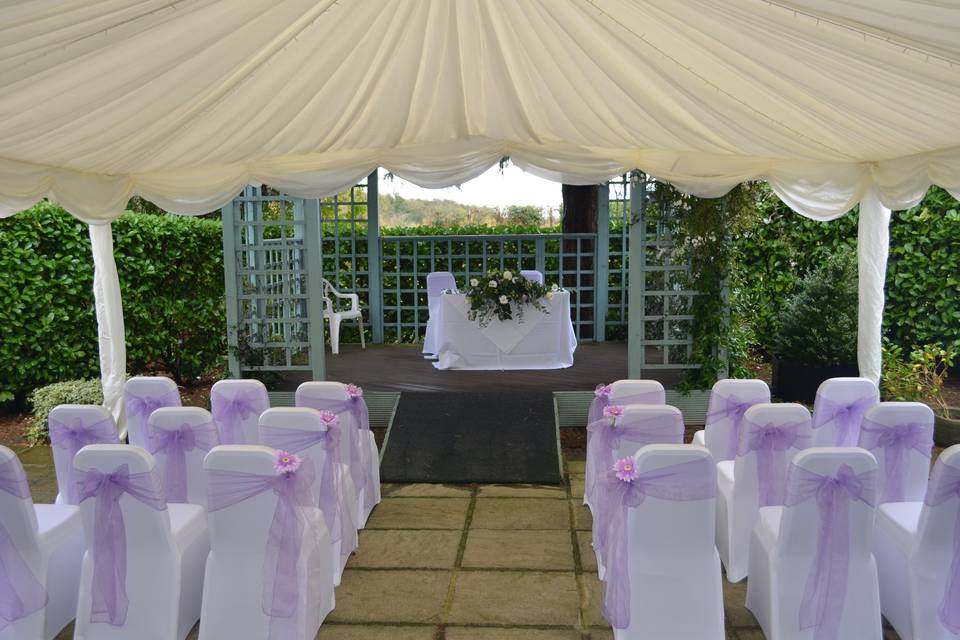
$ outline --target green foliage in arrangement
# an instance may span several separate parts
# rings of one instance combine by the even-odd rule
[[[48,417],[53,408],[61,404],[90,404],[97,405],[103,402],[102,390],[99,378],[86,380],[81,379],[54,383],[36,389],[29,394],[28,401],[32,409],[32,415],[28,420],[26,437],[28,442],[31,446],[49,442]]]
[[[510,320],[515,316],[522,321],[525,307],[529,305],[541,311],[547,311],[546,306],[541,301],[544,297],[553,295],[553,291],[538,283],[530,281],[509,270],[499,271],[494,270],[475,278],[471,278],[466,287],[466,299],[470,307],[468,314],[469,320],[477,320],[481,326],[487,326],[495,316],[501,321]]]

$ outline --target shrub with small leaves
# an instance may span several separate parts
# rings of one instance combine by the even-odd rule
[[[960,351],[960,342],[945,346],[939,342],[914,347],[910,354],[904,354],[903,348],[885,339],[883,350],[883,369],[881,388],[885,400],[896,401],[922,402],[930,406],[935,412],[948,418],[960,416],[952,416],[947,402],[942,393],[942,389],[948,377],[948,373]]]
[[[32,414],[28,421],[26,439],[32,445],[49,442],[48,419],[49,413],[57,406],[63,404],[86,404],[97,405],[102,404],[103,400],[101,382],[97,378],[87,380],[73,380],[55,383],[36,389],[30,393],[28,400],[32,408]]]

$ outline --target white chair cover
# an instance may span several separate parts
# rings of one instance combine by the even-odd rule
[[[260,414],[270,407],[268,392],[264,384],[258,380],[250,379],[239,379],[235,380],[222,380],[215,383],[211,389],[210,397],[211,411],[219,433],[221,444],[258,444],[258,423]]]
[[[363,456],[368,461],[367,468],[363,470],[368,491],[362,491],[357,481],[359,472],[351,468],[350,472],[354,479],[354,489],[357,495],[356,523],[359,528],[363,528],[373,509],[381,500],[379,468],[379,451],[372,431],[360,429],[348,411],[340,414],[342,433],[353,433],[351,437],[341,437],[341,462],[352,468],[352,462]],[[329,408],[329,403],[344,400],[348,395],[348,385],[337,382],[315,381],[302,383],[298,388],[295,395],[295,403],[297,407],[307,407],[323,410]],[[366,447],[366,451],[360,451],[358,447]]]
[[[49,432],[58,486],[57,504],[78,504],[74,475],[74,457],[81,448],[89,444],[119,444],[119,434],[112,414],[105,408],[99,405],[59,405],[50,412],[48,419]]]
[[[545,281],[543,273],[537,270],[521,270],[520,275],[524,278],[530,281],[543,285]]]
[[[860,426],[864,415],[869,408],[880,401],[878,386],[867,378],[847,378],[841,377],[826,380],[819,386],[816,396],[813,413],[813,446],[856,446],[858,442]]]
[[[9,580],[13,588],[12,595],[0,584],[0,591],[18,599],[19,603],[13,606],[0,593],[0,640],[53,639],[75,616],[80,577],[80,566],[84,548],[83,532],[79,509],[71,505],[34,505],[30,496],[25,475],[19,461],[10,449],[0,446],[0,556],[2,560],[0,580]],[[15,607],[28,609],[10,615]]]
[[[595,391],[595,398],[590,408],[587,427],[592,422],[602,417],[603,409],[608,406],[626,406],[634,404],[665,404],[665,389],[660,382],[653,380],[633,380],[625,379],[616,381],[607,385],[598,385]],[[595,485],[595,474],[589,453],[591,436],[588,430],[587,441],[587,456],[585,466],[585,487],[591,487]],[[583,503],[592,509],[590,493],[585,489]]]
[[[750,534],[760,507],[781,504],[784,496],[787,466],[795,453],[810,445],[810,415],[808,410],[801,404],[757,404],[746,411],[741,431],[737,457],[732,461],[718,462],[718,490],[716,540],[721,560],[725,568],[728,581],[738,582],[747,576]],[[769,440],[764,439],[765,434],[770,434]]]
[[[427,284],[428,312],[429,311],[422,353],[434,356],[437,352],[435,319],[438,313],[437,308],[443,290],[456,290],[456,280],[452,273],[444,271],[428,273],[426,280]]]
[[[75,626],[75,638],[87,640],[184,640],[199,618],[204,576],[204,565],[210,548],[204,508],[190,504],[173,504],[164,506],[161,487],[152,456],[140,447],[125,445],[91,445],[81,450],[76,457],[76,469],[88,478],[80,483],[95,489],[97,474],[109,475],[126,470],[133,477],[139,478],[136,491],[119,496],[116,509],[123,523],[122,534],[115,538],[109,534],[117,529],[103,527],[105,522],[114,524],[117,519],[103,518],[114,514],[104,504],[105,513],[98,513],[98,502],[104,499],[101,494],[81,500],[80,507],[86,540]],[[126,611],[124,615],[104,621],[104,611],[98,606],[96,611],[93,585],[98,558],[98,542],[104,535],[109,543],[104,546],[117,554],[117,567],[125,566],[116,579],[125,578],[125,589],[118,589],[119,611]]]
[[[218,433],[211,414],[204,409],[197,407],[164,407],[154,411],[148,421],[148,449],[155,459],[157,471],[168,503],[187,503],[205,506],[206,490],[203,468],[203,461],[207,453],[219,444]]]
[[[260,443],[271,448],[297,454],[303,458],[303,464],[311,464],[314,468],[312,491],[324,516],[331,539],[332,565],[335,571],[334,584],[339,585],[343,570],[351,554],[357,547],[357,511],[358,503],[349,470],[340,460],[339,440],[344,434],[338,420],[336,424],[329,426],[324,423],[318,410],[303,407],[294,408],[270,408],[260,416]],[[328,453],[329,446],[338,447],[335,452]],[[331,431],[335,432],[332,439],[328,441],[327,436]],[[324,500],[321,496],[328,496],[330,500]],[[327,470],[327,464],[334,464]],[[324,502],[334,502],[330,506]]]
[[[945,598],[951,577],[957,571],[960,512],[960,445],[954,445],[941,453],[935,465],[928,489],[926,502],[905,502],[881,504],[877,511],[873,550],[879,572],[881,610],[901,638],[915,638],[921,640],[955,640],[960,634],[960,628],[957,624],[960,611],[956,597],[958,584],[952,583],[953,599]]]
[[[207,560],[199,640],[220,640],[230,638],[245,638],[261,640],[313,640],[326,615],[333,609],[335,602],[333,583],[334,568],[329,550],[331,543],[320,509],[300,508],[298,514],[306,524],[299,539],[299,553],[296,559],[296,606],[291,616],[279,618],[264,613],[271,595],[264,581],[266,569],[277,560],[268,553],[270,534],[278,510],[279,496],[273,490],[256,491],[255,487],[248,497],[227,507],[208,512],[212,549]],[[204,464],[213,493],[216,474],[252,474],[265,477],[276,475],[276,451],[268,447],[251,445],[223,445],[211,451]],[[211,494],[209,502],[212,506],[216,502]]]
[[[756,616],[766,637],[785,640],[879,640],[882,636],[877,570],[871,551],[871,541],[877,491],[876,480],[877,464],[870,452],[854,447],[809,448],[795,457],[789,471],[786,506],[762,508],[752,534],[750,550],[750,578],[747,585],[747,606]]]
[[[859,436],[859,446],[871,452],[878,461],[880,484],[879,503],[894,502],[920,502],[926,495],[933,443],[934,415],[931,409],[923,403],[901,402],[883,402],[872,407],[865,413]]]
[[[131,378],[125,383],[123,395],[124,409],[127,422],[127,435],[129,443],[144,449],[148,449],[147,436],[147,421],[151,413],[155,410],[162,407],[181,407],[181,399],[176,384],[168,378],[158,376],[154,377],[141,376]]]
[[[614,630],[615,640],[639,640],[649,638],[687,638],[701,640],[722,640],[725,636],[720,562],[714,542],[715,498],[676,501],[647,495],[640,504],[627,510],[625,535],[628,549],[627,569],[629,576],[629,627]],[[684,488],[694,483],[715,486],[716,478],[713,462],[708,451],[683,445],[647,445],[635,454],[637,473],[642,474],[678,464],[691,463],[691,473],[703,475],[702,483],[696,483],[696,478],[685,478]],[[683,488],[677,491],[678,498],[683,495]]]
[[[740,426],[745,412],[751,405],[771,402],[770,389],[764,381],[753,379],[724,379],[716,382],[711,391],[704,429],[695,432],[692,444],[708,448],[717,462],[735,459],[738,443]]]

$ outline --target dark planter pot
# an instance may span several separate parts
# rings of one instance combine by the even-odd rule
[[[935,421],[934,439],[937,446],[948,447],[956,444],[960,444],[960,418],[956,417],[952,418],[947,418],[936,414]],[[960,407],[951,407],[950,412],[952,416],[960,416]]]
[[[850,364],[823,366],[802,364],[773,356],[772,362],[772,394],[783,401],[812,404],[815,399],[817,389],[822,382],[830,378],[839,377],[855,377],[859,375],[859,370],[857,364]]]

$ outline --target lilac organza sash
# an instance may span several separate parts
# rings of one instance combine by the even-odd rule
[[[630,600],[629,545],[626,528],[628,509],[642,504],[647,497],[671,501],[691,501],[715,498],[717,489],[717,479],[714,461],[710,458],[704,457],[640,473],[637,478],[630,482],[620,481],[612,470],[605,475],[602,498],[607,504],[603,517],[608,520],[602,528],[605,537],[601,551],[606,569],[603,609],[605,617],[614,628],[623,629],[630,626]]]
[[[860,446],[871,451],[884,449],[885,476],[882,480],[883,486],[881,502],[898,502],[904,500],[904,482],[907,469],[907,458],[911,450],[916,452],[928,459],[932,456],[933,443],[933,430],[928,424],[916,423],[901,423],[889,426],[878,423],[866,418],[861,427],[859,442]]]
[[[726,460],[732,460],[736,456],[743,418],[744,414],[750,407],[768,400],[767,396],[747,397],[736,394],[726,395],[712,392],[710,400],[710,409],[706,415],[706,420],[708,425],[715,421],[723,419],[731,419],[731,424],[725,457]]]
[[[815,497],[819,513],[819,523],[815,557],[806,581],[799,611],[799,629],[804,630],[813,629],[813,640],[837,640],[840,621],[846,599],[850,554],[849,508],[852,501],[859,501],[873,508],[876,502],[876,470],[871,470],[857,475],[849,465],[841,464],[836,475],[822,475],[795,465],[791,465],[791,479],[785,505],[790,507]]]
[[[228,398],[226,394],[216,394],[211,397],[211,412],[217,425],[220,429],[220,439],[222,444],[256,444],[246,442],[241,423],[250,417],[260,414],[259,395],[255,389],[239,390]]]
[[[85,446],[92,444],[115,444],[119,442],[118,432],[114,423],[111,419],[104,419],[92,424],[86,424],[78,417],[71,420],[69,424],[53,419],[49,419],[49,432],[52,445],[66,452],[66,466],[65,471],[66,477],[62,480],[64,484],[60,489],[65,492],[65,497],[68,504],[75,505],[79,503],[74,465],[74,458],[79,450]]]
[[[92,497],[96,499],[94,514],[94,533],[91,547],[93,560],[91,622],[121,626],[125,624],[129,603],[126,591],[127,563],[127,538],[122,510],[119,503],[124,494],[157,511],[166,511],[166,502],[159,488],[160,484],[153,471],[130,474],[128,464],[122,464],[109,474],[96,469],[76,472],[80,502]]]
[[[127,417],[135,420],[142,433],[146,433],[147,422],[149,417],[156,409],[165,407],[180,406],[178,393],[173,391],[154,396],[140,396],[128,391],[124,391],[124,404],[127,413]]]
[[[743,456],[754,450],[757,456],[758,493],[760,507],[782,505],[784,501],[786,470],[786,464],[788,460],[788,451],[793,448],[800,449],[805,448],[809,443],[809,434],[801,434],[800,429],[804,426],[804,422],[798,422],[779,424],[769,422],[761,425],[750,420],[743,420],[743,433],[739,443],[738,456]]]
[[[45,589],[35,576],[19,552],[8,531],[0,519],[0,632],[13,623],[44,608],[47,602],[47,595]],[[0,465],[0,490],[20,499],[28,499],[30,493],[26,476],[20,464],[14,459],[10,459]]]
[[[604,410],[613,404],[623,406],[627,406],[633,404],[662,404],[662,398],[658,391],[652,391],[632,394],[625,396],[619,396],[611,401],[612,389],[612,385],[598,385],[595,390],[595,396],[591,403],[588,413],[588,425],[593,423],[602,418]]]
[[[230,507],[267,491],[273,491],[278,497],[268,533],[264,555],[261,604],[263,613],[270,618],[270,640],[282,640],[292,635],[289,625],[293,624],[300,598],[300,583],[298,579],[298,565],[304,540],[318,544],[320,535],[311,531],[315,525],[308,517],[309,509],[315,509],[311,488],[315,466],[305,458],[297,471],[283,472],[273,475],[262,475],[235,471],[215,470],[209,473],[208,512],[214,512]],[[307,571],[307,581],[323,579],[317,572]],[[319,593],[319,587],[312,589],[309,583],[307,593]]]
[[[339,400],[319,398],[310,398],[308,405],[322,411],[329,411],[339,416],[348,413],[352,416],[355,427],[351,433],[350,474],[357,492],[364,496],[364,504],[368,506],[376,503],[376,489],[368,480],[368,472],[374,461],[371,461],[367,434],[370,430],[368,409],[362,397],[358,396]]]
[[[151,427],[148,442],[149,451],[155,455],[163,453],[163,487],[167,502],[174,503],[187,503],[187,480],[186,454],[196,449],[207,452],[219,444],[216,428],[212,422],[197,425],[183,424],[177,429],[169,430]]]
[[[960,634],[960,507],[958,507],[952,539],[953,543],[951,563],[938,612],[939,621],[953,634]],[[960,469],[941,463],[936,481],[931,483],[925,498],[925,504],[931,507],[935,507],[955,497],[960,498]]]
[[[306,430],[286,428],[262,424],[260,428],[269,432],[269,436],[265,439],[272,447],[294,453],[300,453],[316,444],[321,443],[326,455],[323,467],[320,471],[320,480],[318,502],[333,542],[341,542],[341,555],[349,555],[357,546],[357,533],[349,519],[345,517],[341,494],[340,470],[341,462],[340,443],[341,429],[338,423],[326,423],[326,430]],[[307,458],[301,462],[301,466],[314,464]]]
[[[849,401],[836,401],[821,395],[815,402],[815,419],[812,426],[815,429],[822,427],[834,419],[837,426],[837,435],[836,446],[847,446],[856,445],[858,438],[858,431],[866,411],[877,402],[873,396],[867,396]]]

